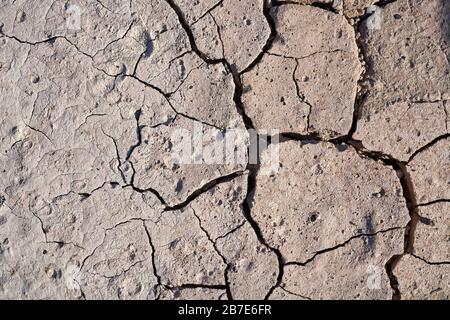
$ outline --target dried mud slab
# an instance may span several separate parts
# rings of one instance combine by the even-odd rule
[[[243,211],[242,206],[245,200],[247,193],[247,182],[248,176],[244,174],[228,182],[222,183],[205,192],[188,205],[194,211],[197,218],[201,222],[202,226],[207,232],[210,238],[214,241],[221,239],[225,239],[238,228],[240,228],[246,221]]]
[[[278,274],[278,262],[275,254],[259,242],[254,231],[246,221],[241,206],[246,191],[245,187],[247,177],[243,176],[215,187],[206,193],[201,195],[185,208],[178,211],[163,212],[156,223],[148,223],[147,227],[155,250],[155,269],[160,276],[161,282],[170,292],[162,292],[162,296],[170,297],[169,293],[175,298],[183,297],[185,288],[206,286],[222,291],[228,286],[231,297],[235,299],[242,299],[246,298],[263,299],[267,293],[276,283]],[[221,292],[217,291],[208,291],[219,297]],[[230,202],[230,193],[236,201]],[[189,293],[202,295],[202,291]],[[215,210],[210,211],[213,205]],[[214,201],[211,195],[215,195]]]
[[[2,138],[2,154],[6,152],[14,143],[25,138],[28,132],[33,131],[41,135],[56,147],[68,144],[77,144],[73,136],[82,134],[80,127],[89,115],[103,113],[106,103],[102,103],[114,86],[114,79],[93,68],[92,64],[89,58],[79,54],[75,48],[62,39],[57,39],[52,43],[44,43],[36,45],[21,44],[13,40],[3,38],[0,50],[5,53],[0,81],[2,81],[2,95],[11,107],[6,110],[8,116],[2,119],[2,130],[4,134]],[[85,144],[92,143],[86,140]]]
[[[17,111],[2,127],[7,133],[2,140],[2,154],[0,165],[3,169],[2,180],[11,205],[25,208],[38,199],[47,203],[59,195],[67,194],[71,191],[79,193],[89,193],[108,181],[119,181],[119,172],[116,165],[116,151],[113,143],[102,130],[100,116],[108,105],[107,96],[113,84],[112,79],[92,68],[84,56],[77,55],[77,51],[62,40],[57,39],[52,45],[43,43],[35,46],[21,45],[21,49],[28,53],[20,68],[20,76],[14,86],[9,85],[2,90],[8,103]],[[10,39],[5,45],[7,50],[10,45],[15,46]],[[10,63],[20,63],[14,57]],[[127,124],[122,124],[120,129],[125,130]],[[7,80],[2,72],[2,82]],[[29,97],[21,101],[22,95]],[[72,70],[74,64],[80,67]]]
[[[30,214],[24,217],[19,217],[9,212],[7,207],[3,206],[0,209],[2,222],[0,226],[0,261],[1,265],[0,272],[0,294],[3,299],[51,299],[57,297],[61,299],[82,299],[82,293],[76,281],[79,267],[84,256],[78,248],[60,243],[47,243],[38,220]]]
[[[210,182],[221,177],[232,175],[245,169],[246,159],[244,158],[239,161],[229,161],[225,154],[224,137],[220,130],[213,127],[204,126],[200,123],[183,117],[178,117],[167,125],[152,127],[144,127],[140,133],[142,143],[136,147],[129,160],[133,165],[135,172],[133,176],[133,184],[140,190],[156,190],[168,206],[174,206],[187,200],[190,195],[199,190]],[[247,136],[238,136],[238,146],[246,146]],[[223,153],[217,152],[218,158],[207,158],[208,150],[212,155],[213,150],[223,150]],[[204,131],[205,135],[201,136],[194,134]],[[183,155],[179,158],[174,156],[174,154]],[[181,146],[180,150],[174,149]]]
[[[115,228],[133,219],[151,219],[157,216],[158,200],[150,195],[142,195],[133,191],[129,188],[123,190],[119,186],[106,184],[88,197],[72,193],[55,198],[50,204],[37,197],[30,197],[31,201],[28,209],[8,202],[1,208],[2,223],[0,227],[0,237],[2,242],[1,257],[3,266],[2,273],[6,280],[2,285],[2,296],[11,298],[38,299],[71,299],[88,298],[116,299],[117,290],[122,290],[120,298],[138,298],[139,291],[132,291],[141,285],[132,277],[138,277],[141,282],[151,274],[146,271],[146,276],[143,272],[130,271],[127,276],[117,270],[127,265],[121,260],[115,264],[111,261],[115,259],[110,257],[105,243],[130,238],[130,234],[119,233]],[[91,276],[92,260],[103,266],[108,260],[110,265],[108,278],[115,284],[113,285],[102,275]],[[100,250],[105,259],[102,263],[98,254]],[[146,268],[145,264],[139,264],[134,269]],[[136,228],[132,227],[131,234],[137,236]],[[145,237],[138,240],[146,242]],[[110,275],[116,271],[118,275]],[[118,247],[115,252],[121,251]]]
[[[297,65],[295,60],[272,55],[264,55],[260,63],[256,65],[253,70],[243,75],[244,92],[243,99],[246,113],[250,116],[255,127],[263,129],[278,128],[284,132],[306,132],[308,129],[308,118],[310,110],[310,106],[302,100],[297,93],[297,87],[294,78]],[[282,123],[282,127],[278,126]]]
[[[266,18],[263,13],[264,0],[240,0],[202,1],[193,6],[191,1],[179,0],[172,1],[180,10],[195,39],[196,44],[198,49],[210,59],[221,59],[225,58],[228,62],[237,72],[241,72],[254,62],[266,44],[271,32]]]
[[[410,255],[405,255],[400,261],[396,267],[394,273],[399,284],[398,288],[401,294],[402,299],[409,300],[447,300],[450,298],[449,291],[450,282],[449,277],[450,266],[447,264],[436,264],[438,265],[429,264],[420,259],[414,257]]]
[[[391,299],[393,294],[388,276],[385,272],[385,265],[392,256],[403,252],[402,240],[404,236],[404,231],[401,229],[380,233],[374,236],[363,236],[353,239],[343,246],[336,249],[319,255],[309,263],[303,266],[294,264],[286,266],[283,281],[284,287],[290,292],[313,299]]]
[[[401,161],[406,161],[417,150],[440,136],[448,133],[447,116],[445,102],[449,99],[450,85],[449,53],[447,49],[449,44],[448,29],[448,15],[450,8],[448,1],[439,0],[425,1],[418,1],[413,4],[406,0],[400,0],[388,4],[381,9],[381,20],[379,26],[375,28],[363,23],[359,29],[362,35],[361,44],[369,67],[366,75],[370,85],[366,98],[361,107],[359,120],[355,138],[363,141],[366,148],[388,154]]]
[[[229,235],[218,240],[217,245],[218,250],[222,253],[226,260],[231,262],[229,268],[228,277],[230,284],[230,290],[234,299],[255,299],[259,300],[264,299],[267,294],[276,283],[279,271],[277,258],[274,252],[264,245],[260,243],[254,231],[248,223]]]
[[[186,77],[175,93],[170,96],[170,100],[174,108],[179,112],[190,116],[201,122],[220,128],[234,128],[239,127],[243,128],[242,120],[238,113],[233,99],[235,87],[231,73],[227,71],[223,65],[206,65],[204,64],[196,69],[192,69]],[[197,85],[200,83],[208,83],[209,85],[204,87]]]
[[[95,191],[88,197],[72,193],[60,196],[53,200],[51,204],[39,206],[34,213],[40,220],[47,240],[56,242],[71,243],[84,249],[91,252],[103,241],[104,233],[115,226],[132,219],[145,219],[156,220],[159,215],[160,208],[157,198],[151,194],[141,194],[134,191],[130,188],[123,189],[117,185],[108,184]]]
[[[186,61],[180,58],[191,50],[188,36],[180,24],[177,15],[167,2],[163,0],[155,1],[133,1],[132,6],[136,11],[139,20],[145,29],[144,38],[146,41],[146,50],[142,55],[136,65],[134,70],[137,77],[142,80],[152,84],[167,93],[175,90],[181,83],[186,75],[187,70],[202,63],[197,59],[189,59]]]
[[[439,200],[450,199],[450,190],[449,186],[450,182],[450,139],[446,138],[439,141],[416,155],[408,165],[408,170],[412,181],[417,203],[419,204],[423,204]]]
[[[323,132],[331,136],[344,135],[349,131],[351,126],[358,81],[361,71],[354,30],[343,16],[315,7],[289,4],[271,9],[271,15],[275,22],[277,34],[268,54],[251,70],[243,75],[242,80],[244,86],[243,103],[246,112],[257,129],[276,128],[283,132],[295,132],[304,134],[310,132]],[[263,103],[260,102],[261,97],[265,98]]]
[[[79,276],[80,280],[80,284],[86,299],[119,299],[123,300],[128,299],[156,299],[157,279],[152,270],[152,249],[149,243],[143,221],[133,220],[118,225],[107,231],[101,245],[96,248],[94,252],[83,261],[83,273]]]
[[[306,262],[318,252],[337,246],[355,236],[374,234],[383,230],[405,227],[410,220],[399,179],[393,169],[373,160],[362,158],[353,148],[346,146],[340,150],[330,143],[314,143],[304,144],[294,141],[288,141],[279,145],[279,170],[270,175],[260,171],[256,178],[256,189],[251,204],[252,216],[260,227],[264,238],[271,246],[278,248],[287,262]],[[273,144],[262,155],[262,163],[269,163]],[[274,199],[273,194],[279,195]]]
[[[224,276],[223,275],[226,265],[216,251],[213,244],[205,233],[201,228],[198,221],[195,217],[193,209],[186,209],[186,210],[174,212],[164,212],[157,223],[147,223],[147,227],[149,231],[155,251],[155,268],[160,275],[162,283],[174,287],[180,287],[186,284],[218,286],[225,286]]]
[[[92,56],[118,39],[118,35],[125,34],[133,20],[127,2],[113,0],[104,2],[113,7],[114,11],[102,6],[98,1],[78,0],[70,4],[61,0],[52,1],[48,0],[41,1],[35,0],[23,1],[6,1],[0,14],[0,20],[3,25],[1,32],[27,42],[34,43],[57,37],[62,37],[73,43],[82,51]]]
[[[448,133],[446,121],[446,111],[442,102],[424,102],[420,103],[408,102],[397,102],[388,107],[387,110],[371,115],[369,121],[361,120],[358,130],[367,132],[365,136],[359,136],[359,131],[357,132],[356,137],[358,139],[362,138],[366,147],[375,151],[381,151],[390,155],[402,161],[408,161],[409,157],[417,150],[426,145],[433,140]],[[385,129],[380,131],[380,126]]]
[[[415,237],[414,242],[414,254],[422,258],[431,263],[438,263],[444,261],[450,261],[449,239],[450,237],[450,217],[448,214],[450,211],[450,202],[439,202],[429,205],[419,207],[417,210],[420,217],[414,233]]]
[[[112,10],[106,6],[102,2],[81,0],[70,3],[63,1],[36,1],[15,1],[5,4],[4,9],[0,15],[0,20],[3,25],[2,32],[8,36],[22,42],[33,44],[61,39],[75,46],[79,52],[93,60],[100,69],[109,74],[114,75],[125,73],[134,68],[139,58],[147,52],[148,39],[146,27],[136,16],[135,8],[122,1],[107,1]],[[16,12],[15,17],[7,12]]]

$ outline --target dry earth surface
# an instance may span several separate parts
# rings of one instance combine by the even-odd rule
[[[0,299],[450,299],[450,0],[302,0],[281,2],[257,0],[0,0]],[[237,142],[246,151],[262,141],[269,144],[255,156],[245,151],[237,161],[206,161],[204,154],[223,142],[227,132],[246,132]],[[193,154],[189,163],[175,160],[177,134],[200,129],[210,134],[195,142],[204,152]],[[276,169],[266,170],[276,153]],[[248,133],[256,128],[258,137]]]

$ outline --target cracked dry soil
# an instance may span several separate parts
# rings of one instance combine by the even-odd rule
[[[450,93],[450,0],[304,0],[279,2],[258,0],[96,0],[0,0],[0,299],[450,299],[450,135],[449,131]],[[200,125],[212,132],[213,141],[229,129],[256,129],[270,145],[259,152],[258,163],[252,163],[248,154],[242,163],[174,164],[171,138],[179,129],[193,130]],[[261,169],[275,148],[279,155],[278,170],[269,174]],[[279,145],[266,132],[277,128]],[[246,138],[241,142],[246,149],[256,142]]]

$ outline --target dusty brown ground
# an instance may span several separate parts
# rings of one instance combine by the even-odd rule
[[[0,0],[0,299],[450,299],[450,136],[449,132],[450,92],[450,0],[305,0],[282,2],[255,0]]]

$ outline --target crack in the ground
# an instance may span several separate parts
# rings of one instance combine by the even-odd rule
[[[189,36],[193,50],[207,63],[224,63],[233,74],[233,78],[235,83],[235,94],[234,99],[239,112],[243,119],[247,129],[254,129],[252,120],[246,114],[241,99],[243,89],[240,77],[243,73],[250,71],[254,67],[261,61],[264,54],[268,52],[276,35],[275,23],[270,14],[271,7],[282,4],[265,1],[263,11],[271,29],[271,34],[263,49],[257,57],[248,67],[238,74],[236,71],[225,59],[212,61],[205,58],[204,54],[201,53],[196,46],[194,36],[185,22],[181,10],[174,5],[172,1],[168,1],[177,13],[181,22]],[[279,250],[271,247],[267,244],[262,235],[260,228],[251,216],[250,200],[256,186],[256,175],[258,167],[250,164],[246,167],[249,172],[248,181],[248,193],[243,205],[244,213],[245,217],[252,227],[256,234],[259,242],[276,254],[279,264],[279,272],[277,282],[269,291],[265,298],[267,299],[272,293],[275,288],[281,283],[283,276],[284,259]],[[359,108],[366,95],[357,95],[355,102],[355,108],[352,124],[348,134],[337,138],[333,141],[335,144],[350,140],[353,134],[356,130]],[[319,134],[308,134],[307,138],[317,138]],[[371,158],[375,160],[383,160],[382,157],[374,159],[373,154],[370,153]],[[391,157],[387,157],[387,161],[391,160]],[[395,160],[395,164],[399,163]]]
[[[450,265],[450,261],[445,261],[431,262],[415,254],[411,253],[410,254],[410,255],[426,263],[426,264],[433,265]]]
[[[175,4],[173,0],[166,0],[166,1],[176,13],[180,23],[188,36],[192,51],[198,55],[206,64],[222,64],[232,75],[235,88],[234,97],[234,101],[238,112],[242,117],[247,130],[253,128],[251,119],[246,114],[241,99],[243,88],[240,77],[244,72],[238,73],[235,66],[229,63],[225,57],[218,59],[211,59],[207,57],[207,55],[198,49],[193,33],[185,19],[182,10]],[[273,38],[270,36],[265,47],[260,54],[261,58],[256,58],[252,64],[256,64],[262,57],[264,53],[271,45]],[[270,25],[270,15],[267,10],[271,10],[265,2],[263,11]],[[274,30],[271,25],[271,36],[274,35]],[[220,29],[214,19],[214,21],[218,29],[219,34],[220,36]],[[220,38],[223,48],[223,43],[221,37]]]
[[[439,142],[448,138],[450,138],[450,133],[448,133],[437,137],[428,143],[418,149],[413,153],[411,155],[407,161],[406,162],[406,163],[410,163],[416,156],[425,151]]]
[[[163,96],[170,107],[175,114],[185,118],[202,124],[216,129],[222,132],[223,132],[227,129],[226,128],[222,128],[210,123],[203,121],[191,116],[184,113],[178,111],[173,105],[170,99],[170,96],[174,93],[166,93],[161,89],[154,85],[150,83],[145,81],[134,75],[125,75],[125,77],[130,77],[147,86],[155,90]]]
[[[306,59],[312,57],[316,55],[323,54],[342,53],[349,53],[349,51],[347,51],[340,49],[335,49],[333,50],[324,50],[316,51],[312,53],[302,56],[296,57],[298,56],[290,56],[277,53],[271,51],[267,51],[266,54],[272,56],[278,57],[286,59],[289,59],[298,60],[296,61]]]
[[[254,231],[257,237],[258,241],[270,251],[276,255],[278,263],[278,274],[276,283],[271,287],[265,296],[263,300],[267,300],[276,288],[278,286],[281,284],[284,273],[284,259],[281,253],[278,249],[271,246],[267,243],[263,236],[261,229],[258,224],[253,218],[251,214],[251,204],[254,194],[256,187],[256,179],[257,173],[259,169],[258,166],[249,165],[248,168],[249,172],[248,179],[247,195],[242,205],[244,215],[246,219]]]
[[[156,78],[157,78],[169,70],[174,62],[179,59],[180,59],[189,54],[193,53],[196,54],[191,50],[187,50],[175,57],[170,60],[169,59],[168,65],[165,69],[150,77],[148,81],[149,83]],[[132,77],[136,77],[136,73],[137,71],[135,67],[135,71],[129,76]]]
[[[102,50],[104,52],[109,46],[120,41],[121,40],[123,40],[127,35],[129,33],[135,22],[136,21],[132,21],[123,35],[118,38],[115,39],[111,41],[103,48],[98,50],[94,55],[90,55],[88,56],[92,56],[93,60]]]
[[[179,84],[176,89],[166,94],[165,95],[169,98],[179,91],[179,90],[188,79],[192,72],[201,68],[204,63],[202,63],[197,66],[191,69],[184,78],[184,79],[181,80]]]
[[[401,299],[401,294],[398,289],[398,282],[393,272],[397,264],[403,255],[407,253],[413,252],[414,241],[415,237],[415,231],[419,218],[417,211],[417,202],[412,181],[405,164],[395,158],[378,153],[368,151],[359,143],[353,143],[352,146],[355,147],[358,152],[371,159],[377,161],[381,161],[386,165],[392,167],[396,172],[400,173],[399,178],[407,208],[410,216],[410,220],[405,230],[404,247],[404,253],[401,255],[395,255],[389,259],[385,266],[385,269],[388,274],[393,292],[392,300],[397,300]]]
[[[133,74],[126,73],[126,70],[122,70],[117,74],[110,74],[101,68],[97,67],[95,63],[95,55],[93,56],[79,49],[77,45],[72,42],[67,38],[63,36],[56,36],[40,41],[35,42],[31,42],[19,39],[15,36],[8,35],[3,33],[0,28],[0,34],[9,39],[13,39],[18,42],[23,44],[27,44],[32,46],[41,44],[46,43],[51,43],[59,39],[65,40],[68,44],[72,46],[81,54],[89,58],[92,63],[92,67],[105,75],[114,79],[114,85],[111,89],[111,91],[115,89],[117,81],[117,79],[122,79],[127,77],[132,78],[136,80],[142,84],[153,89],[159,93],[164,97],[171,108],[176,114],[193,121],[195,121],[207,126],[212,127],[223,132],[226,128],[222,128],[210,123],[200,120],[194,117],[184,113],[178,111],[173,105],[170,100],[170,96],[174,94],[177,91],[167,93],[158,87],[148,82],[141,79],[135,74],[136,72],[137,64],[133,73]],[[222,63],[225,67],[229,66],[225,59],[220,59],[220,62],[212,62],[204,61],[208,64],[213,64]],[[45,133],[34,128],[30,128],[30,129],[38,131],[46,136],[47,139],[51,142],[49,138]],[[195,53],[201,57],[198,52]]]
[[[142,109],[137,109],[134,115],[136,122],[136,132],[137,142],[128,149],[125,159],[125,161],[128,161],[132,155],[135,149],[139,147],[142,143],[142,129],[145,128],[145,125],[140,125],[140,120],[142,113]]]
[[[217,237],[214,241],[216,242],[220,239],[221,239],[225,238],[234,233],[244,226],[247,222],[248,221],[244,221],[237,226],[226,233],[222,235]]]
[[[156,300],[158,300],[160,296],[161,292],[159,290],[162,285],[161,277],[158,272],[156,266],[155,260],[156,250],[154,245],[152,241],[151,235],[144,221],[143,220],[143,225],[146,233],[149,245],[151,249],[151,258],[152,264],[153,274],[157,280],[157,284],[153,289],[155,294]]]
[[[293,81],[295,85],[296,91],[297,96],[300,101],[308,105],[309,109],[307,117],[306,128],[306,132],[309,132],[310,126],[311,115],[313,108],[312,104],[308,102],[304,94],[302,93],[300,93],[300,88],[296,78],[296,73],[299,66],[299,63],[297,59],[294,59],[296,63],[296,65],[293,71]]]
[[[83,201],[92,196],[95,192],[100,190],[104,188],[107,185],[111,186],[112,188],[116,187],[120,185],[120,183],[115,181],[105,181],[99,186],[93,189],[88,193],[75,193],[82,197],[81,201]],[[72,192],[74,191],[69,191]]]
[[[443,110],[446,116],[446,119],[445,124],[447,132],[449,132],[449,128],[450,116],[448,111],[447,110],[447,103],[444,103],[444,106]],[[449,108],[450,110],[450,102],[448,102]]]
[[[79,53],[84,56],[90,59],[92,63],[92,67],[105,75],[113,78],[116,80],[119,76],[123,75],[123,71],[116,75],[108,74],[104,69],[100,68],[95,65],[95,55],[92,55],[80,49],[75,43],[70,40],[65,36],[60,36],[62,35],[55,36],[42,40],[32,42],[32,41],[23,40],[13,35],[9,35],[4,33],[0,27],[0,35],[13,40],[17,41],[18,43],[25,44],[32,46],[36,46],[41,44],[45,44],[47,43],[51,45],[57,40],[63,40],[75,49]],[[115,87],[115,81],[113,86],[112,91]],[[100,48],[99,52],[102,50]]]
[[[53,144],[52,138],[51,140],[50,137],[43,131],[39,129],[33,127],[28,124],[25,123],[25,126],[29,128],[29,129],[38,133],[42,135],[52,144]]]
[[[127,273],[133,268],[137,265],[145,262],[145,260],[138,260],[132,264],[126,269],[122,271],[121,272],[111,276],[97,273],[87,272],[89,273],[96,276],[100,276],[109,280],[114,279],[123,275]]]
[[[334,14],[339,14],[339,12],[333,7],[334,3],[332,2],[322,2],[318,1],[314,2],[303,2],[300,0],[294,1],[296,0],[273,0],[274,6],[293,5],[297,5],[308,6],[322,9],[323,10],[330,12]]]
[[[205,63],[210,64],[223,64],[226,62],[224,58],[218,59],[214,59],[210,58],[197,47],[194,35],[189,25],[186,20],[183,12],[179,6],[172,0],[165,0],[167,3],[173,10],[176,14],[181,25],[188,37],[191,48]]]
[[[170,206],[168,204],[164,210],[165,212],[170,211],[175,211],[183,208],[190,204],[194,200],[204,193],[221,184],[229,182],[238,177],[244,175],[246,171],[239,170],[227,175],[221,176],[212,180],[208,181],[208,182],[192,192],[185,200],[180,203]]]
[[[357,130],[358,125],[358,121],[360,117],[361,110],[367,98],[368,94],[368,84],[370,72],[369,68],[368,60],[366,56],[366,53],[362,44],[362,36],[360,32],[361,26],[365,19],[360,19],[353,27],[354,31],[354,38],[356,46],[358,49],[361,67],[361,72],[358,79],[356,84],[357,88],[356,96],[354,102],[354,109],[353,113],[351,126],[347,134],[347,139],[352,139],[354,134]],[[347,20],[347,23],[351,24]]]
[[[125,185],[124,188],[131,187],[133,191],[143,194],[147,193],[148,192],[152,193],[159,201],[162,205],[167,206],[166,202],[159,192],[153,188],[150,187],[145,189],[137,188],[139,187],[135,186],[134,182],[136,171],[132,162],[128,161],[132,170],[132,176],[131,176],[129,184]]]
[[[114,145],[116,154],[116,161],[118,162],[117,167],[118,172],[120,172],[121,177],[124,183],[126,184],[127,182],[126,176],[122,169],[122,161],[120,156],[120,152],[118,147],[116,139],[108,134],[101,128],[102,133],[107,137],[111,139]]]
[[[343,143],[352,146],[359,155],[375,161],[380,161],[385,165],[392,168],[398,175],[403,194],[410,217],[410,220],[405,229],[404,248],[404,253],[400,255],[396,255],[390,258],[386,263],[385,268],[391,283],[391,287],[393,291],[393,299],[400,299],[400,293],[398,290],[398,283],[393,272],[398,262],[404,254],[413,252],[413,248],[415,231],[419,218],[417,211],[417,202],[416,200],[412,182],[404,162],[400,161],[389,155],[379,152],[375,152],[365,149],[361,141],[352,140],[347,137],[327,140],[313,135],[304,136],[292,134],[284,135],[279,139],[280,143],[291,140],[300,141],[319,141],[333,144],[337,147]]]
[[[322,9],[323,10],[330,12],[334,14],[339,14],[339,13],[333,5],[335,3],[331,2],[327,3],[321,2],[314,2],[310,4],[310,6]]]
[[[110,12],[112,12],[112,10],[103,4],[102,1],[98,0],[95,0],[98,4],[106,10]]]
[[[92,113],[88,115],[87,115],[84,120],[75,130],[75,132],[79,130],[80,130],[80,128],[87,124],[89,118],[94,117],[101,117],[109,115],[105,113]]]
[[[197,214],[193,208],[191,208],[193,214],[197,220],[200,228],[207,238],[208,240],[212,245],[216,253],[220,256],[222,260],[225,265],[224,272],[224,277],[226,292],[228,300],[233,300],[231,289],[229,281],[228,274],[229,271],[232,266],[227,260],[217,247],[216,241],[212,239],[210,235],[207,230],[203,227],[201,219]]]
[[[344,247],[348,244],[352,242],[353,240],[363,238],[374,237],[380,234],[391,232],[397,230],[401,230],[406,228],[403,227],[394,227],[386,229],[371,233],[364,233],[356,235],[351,237],[345,241],[332,247],[323,249],[320,250],[315,252],[311,257],[306,260],[302,262],[298,261],[291,261],[285,262],[286,266],[290,265],[301,266],[305,266],[314,261],[317,257],[321,255],[335,250]]]
[[[44,224],[42,220],[38,215],[38,214],[30,210],[30,211],[34,217],[36,217],[39,221],[41,230],[44,235],[45,241],[47,244],[48,242],[47,235],[47,231],[44,226]]]
[[[271,11],[274,6],[275,1],[271,0],[263,0],[263,6],[262,11],[265,18],[268,24],[270,29],[270,33],[268,38],[261,51],[251,63],[239,73],[239,77],[253,69],[263,58],[264,54],[269,51],[272,46],[277,34],[274,18],[271,15]]]
[[[417,207],[424,207],[439,203],[450,203],[450,199],[437,199],[429,202],[423,203],[421,203],[417,204]]]
[[[306,296],[302,295],[298,293],[296,293],[287,289],[283,286],[279,286],[279,288],[289,294],[300,297],[301,298],[307,300],[312,300],[312,299]]]
[[[397,278],[394,273],[394,270],[400,260],[403,256],[403,254],[399,254],[401,255],[395,255],[393,256],[389,259],[388,260],[385,265],[385,271],[389,278],[389,282],[392,292],[392,300],[400,300],[401,298],[401,294],[399,290],[399,283]]]
[[[183,284],[178,286],[174,286],[164,285],[166,289],[173,290],[193,289],[203,288],[204,289],[225,290],[227,290],[226,285],[218,285],[198,284],[193,284],[189,283],[187,284]]]
[[[225,47],[223,41],[220,27],[216,20],[216,19],[210,11],[209,15],[213,21],[216,26],[216,30],[219,38],[220,44],[221,42],[222,56],[224,60],[225,58]]]
[[[155,263],[155,248],[152,241],[149,231],[145,223],[147,221],[142,218],[131,218],[124,221],[122,221],[104,230],[104,235],[102,241],[95,247],[93,251],[84,258],[81,263],[78,273],[81,273],[85,265],[87,260],[94,256],[95,252],[104,244],[106,239],[107,233],[116,228],[125,224],[129,223],[133,221],[138,221],[142,222],[142,225],[146,234],[149,246],[151,250],[150,259],[152,264],[153,274],[157,281],[157,283],[152,289],[154,290],[155,298],[158,299],[161,292],[159,290],[161,286],[164,286],[161,281],[161,278],[157,271]],[[113,276],[108,276],[96,274],[109,279],[112,279],[124,274],[130,270],[135,266],[146,261],[146,259],[134,262],[132,265],[122,272]],[[78,283],[81,291],[83,287]],[[85,295],[82,296],[86,299]]]
[[[216,9],[218,7],[225,1],[223,0],[219,0],[219,1],[202,14],[199,18],[190,24],[190,28],[191,27],[197,23],[201,20],[206,16]]]
[[[380,0],[376,2],[372,5],[374,5],[382,8],[388,5],[389,4],[394,3],[398,0]]]

